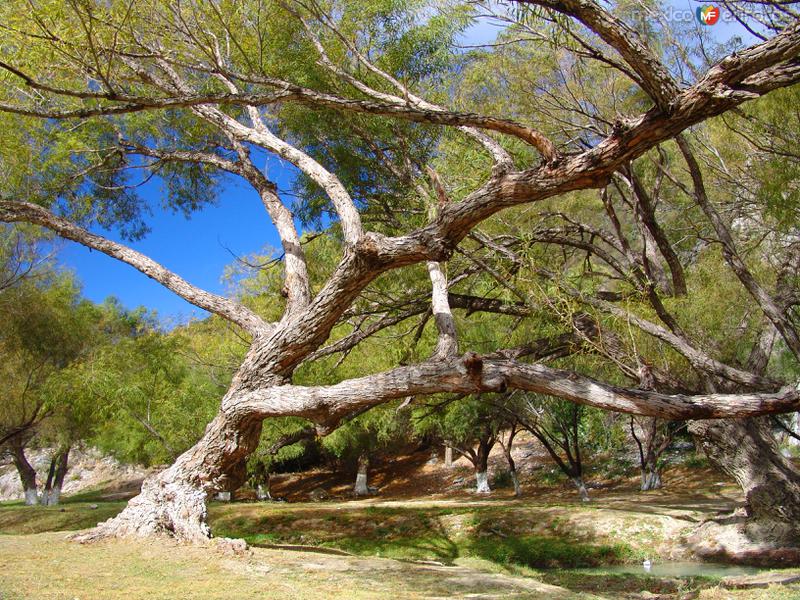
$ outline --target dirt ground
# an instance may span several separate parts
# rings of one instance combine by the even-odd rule
[[[444,447],[411,448],[397,456],[372,458],[368,485],[377,489],[376,499],[391,500],[423,498],[432,500],[451,499],[475,499],[473,467],[467,460],[456,455],[451,467],[444,466]],[[668,466],[663,477],[664,489],[642,494],[639,490],[639,477],[634,468],[628,468],[614,477],[599,473],[604,468],[593,469],[590,460],[586,481],[592,498],[608,500],[615,498],[649,502],[655,500],[666,505],[707,506],[709,511],[727,510],[742,501],[740,490],[733,481],[710,467],[684,466],[681,457]],[[540,445],[527,432],[517,435],[513,453],[522,487],[522,499],[558,503],[578,501],[574,489],[559,473]],[[346,464],[336,469],[320,468],[302,472],[272,475],[271,486],[273,496],[292,502],[310,501],[313,492],[322,490],[331,499],[342,501],[353,499],[352,491],[355,478],[355,465]],[[490,454],[489,467],[490,477],[508,470],[501,448],[497,445]],[[514,499],[513,490],[507,481],[503,487],[493,486],[492,499]],[[242,489],[238,496],[247,500],[252,493]]]

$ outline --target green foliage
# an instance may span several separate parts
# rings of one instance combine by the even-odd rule
[[[381,450],[386,450],[403,444],[409,439],[410,425],[410,411],[403,409],[398,409],[398,403],[390,403],[372,409],[349,420],[323,439],[322,447],[336,458],[343,460],[353,460],[362,454],[368,454]]]
[[[22,439],[28,439],[46,417],[64,424],[64,438],[72,437],[65,431],[72,428],[70,406],[75,396],[62,397],[56,391],[59,387],[59,379],[70,366],[84,360],[101,338],[98,309],[89,303],[80,300],[76,282],[69,274],[53,275],[45,279],[23,279],[0,294],[0,316],[4,324],[0,334],[0,378],[3,382],[4,401],[0,407],[0,433],[18,432]],[[91,411],[84,408],[80,411],[85,421]]]
[[[415,417],[415,429],[419,435],[433,435],[450,443],[457,447],[465,448],[474,446],[482,436],[486,436],[498,433],[508,421],[508,416],[495,404],[496,398],[476,396],[468,396],[464,398],[445,402],[441,408],[435,406],[431,408],[423,407],[419,408]]]
[[[169,462],[199,439],[207,422],[216,411],[219,400],[219,388],[202,369],[194,367],[183,355],[185,343],[179,334],[166,335],[143,326],[134,336],[105,347],[95,355],[94,360],[83,365],[74,373],[88,397],[101,407],[104,423],[90,440],[100,448],[124,461],[141,463],[147,465]]]
[[[800,219],[800,155],[797,151],[797,136],[800,131],[800,117],[796,109],[800,93],[796,86],[779,91],[748,107],[742,118],[736,119],[736,132],[758,149],[751,166],[753,179],[756,185],[755,199],[764,206],[767,214],[782,231],[791,231]]]
[[[509,488],[513,486],[513,479],[510,470],[506,469],[500,469],[494,471],[492,478],[492,488]]]

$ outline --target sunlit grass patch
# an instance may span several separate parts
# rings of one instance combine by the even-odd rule
[[[55,506],[26,506],[22,504],[4,504],[0,508],[0,534],[32,534],[53,531],[64,531],[77,530],[89,528],[118,514],[126,505],[126,501],[88,503],[80,502],[70,502]]]

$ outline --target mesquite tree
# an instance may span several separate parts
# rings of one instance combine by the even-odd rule
[[[675,434],[685,425],[681,423],[665,422],[655,417],[641,419],[631,416],[629,423],[631,436],[635,443],[638,451],[641,475],[640,491],[648,491],[662,488],[661,474],[662,470],[662,457],[673,441]]]
[[[569,478],[577,491],[581,500],[587,503],[590,499],[584,479],[584,471],[582,445],[582,433],[585,428],[585,408],[581,404],[551,399],[533,394],[527,394],[515,402],[510,409],[516,424],[533,435],[544,448],[552,460],[565,476]]]
[[[320,433],[330,432],[346,415],[390,400],[439,393],[473,394],[521,389],[612,410],[678,419],[748,416],[797,409],[800,398],[795,382],[780,382],[718,359],[672,327],[630,315],[632,323],[685,358],[695,370],[738,386],[708,386],[700,393],[682,393],[681,387],[623,387],[530,361],[532,345],[487,351],[459,340],[454,308],[507,314],[520,308],[485,296],[450,297],[447,264],[455,252],[466,251],[478,271],[493,267],[463,248],[474,239],[502,254],[507,248],[475,230],[502,212],[548,200],[568,211],[572,191],[602,189],[625,174],[634,160],[692,127],[800,79],[800,27],[792,16],[769,21],[761,40],[711,64],[692,61],[692,69],[673,71],[648,37],[631,26],[623,9],[605,8],[590,0],[531,0],[513,4],[539,7],[523,19],[539,52],[574,73],[599,65],[626,89],[626,101],[609,107],[590,134],[574,136],[568,119],[550,123],[508,118],[515,110],[492,115],[447,106],[459,57],[448,52],[461,28],[470,24],[470,4],[294,0],[90,2],[12,1],[0,7],[4,31],[0,57],[4,135],[40,146],[42,156],[60,167],[52,178],[31,171],[24,184],[0,189],[0,221],[34,223],[132,266],[191,303],[239,326],[250,341],[247,353],[202,438],[167,469],[147,479],[125,511],[83,538],[166,532],[191,541],[209,537],[205,503],[210,493],[242,483],[265,417],[300,416],[315,422]],[[135,249],[88,230],[91,224],[121,225],[132,238],[146,229],[130,172],[157,175],[166,183],[166,205],[189,212],[213,198],[225,172],[249,183],[279,235],[283,252],[283,314],[275,321],[238,300],[204,291]],[[403,272],[417,264],[425,264],[430,287],[424,309],[418,297],[407,299],[406,312],[429,314],[440,335],[431,356],[371,374],[326,385],[298,385],[292,378],[300,365],[320,355],[332,331],[382,274]],[[311,213],[333,217],[339,263],[323,275],[309,262],[291,209],[259,162],[262,152],[277,156],[299,172]],[[726,246],[725,260],[794,355],[800,354],[800,337],[792,319],[743,265],[736,250]],[[399,315],[393,313],[369,321],[332,344],[344,352]],[[435,169],[449,155],[475,158],[455,185],[448,169]],[[564,78],[537,81],[542,99]],[[626,312],[611,300],[592,297],[605,310]],[[713,206],[697,198],[715,225]],[[547,313],[551,307],[526,305],[529,311]]]
[[[21,280],[0,294],[0,317],[4,325],[0,337],[0,376],[3,382],[4,401],[0,410],[0,450],[7,450],[11,455],[20,477],[27,505],[38,503],[36,474],[25,456],[26,447],[36,438],[41,438],[48,432],[58,431],[58,446],[66,437],[74,441],[72,431],[92,421],[86,411],[78,418],[70,418],[80,403],[76,394],[53,393],[57,383],[74,363],[84,360],[97,341],[99,311],[90,303],[80,301],[76,284],[72,277],[51,274],[47,277]],[[48,505],[57,465],[64,464],[58,475],[67,469],[63,451],[58,450],[42,502]],[[48,442],[38,440],[41,445]]]
[[[475,491],[480,494],[491,493],[488,469],[488,459],[493,448],[501,440],[502,430],[510,423],[504,410],[492,402],[488,402],[480,396],[471,396],[466,398],[448,399],[417,416],[417,430],[421,433],[434,433],[448,447],[471,463],[474,471],[476,484]]]

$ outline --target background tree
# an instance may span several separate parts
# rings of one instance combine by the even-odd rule
[[[586,425],[586,409],[581,405],[535,395],[526,395],[515,403],[513,410],[514,417],[521,426],[538,440],[561,471],[574,485],[582,501],[590,501],[584,478],[584,463],[582,454]]]
[[[488,470],[488,461],[490,453],[499,440],[503,430],[509,423],[508,418],[503,410],[494,404],[479,396],[468,396],[464,398],[444,401],[441,405],[421,410],[417,418],[416,430],[423,435],[433,433],[455,452],[465,458],[472,464],[476,481],[476,492],[482,494],[491,492]]]
[[[641,474],[641,491],[648,491],[661,488],[662,484],[661,474],[663,469],[662,457],[673,441],[676,434],[686,424],[670,422],[665,422],[654,417],[642,419],[630,416],[630,433],[637,447]]]
[[[92,306],[80,302],[76,285],[72,277],[61,275],[47,281],[24,281],[4,291],[2,301],[4,326],[0,338],[5,399],[3,403],[0,424],[0,444],[10,448],[24,488],[27,503],[36,504],[36,488],[35,473],[25,457],[25,448],[34,438],[46,418],[53,417],[57,409],[65,409],[61,402],[54,403],[49,393],[54,379],[71,364],[82,359],[92,344]]]
[[[372,493],[368,483],[368,476],[370,463],[375,454],[380,452],[391,453],[407,442],[409,430],[409,411],[395,405],[390,404],[372,409],[347,421],[337,428],[335,432],[323,439],[323,448],[345,463],[356,463],[357,469],[354,491],[355,496],[364,496]]]

